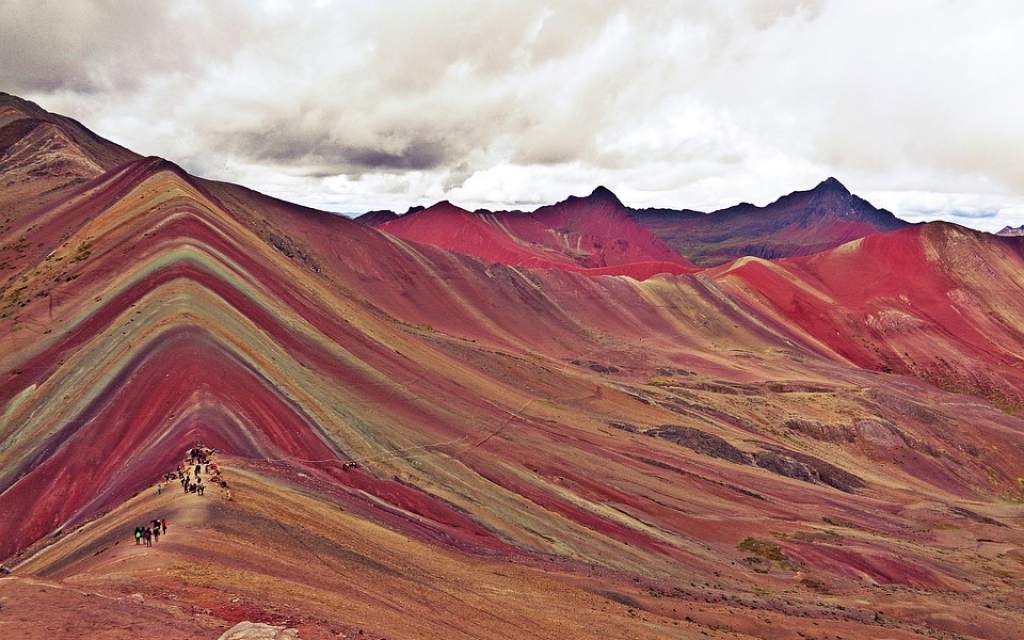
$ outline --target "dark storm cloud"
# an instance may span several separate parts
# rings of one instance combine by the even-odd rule
[[[236,19],[243,4],[230,0],[219,1],[203,7],[188,4],[147,0],[5,0],[0,3],[0,58],[4,65],[0,77],[8,89],[19,92],[53,92],[64,91],[94,93],[123,90],[139,90],[151,75],[169,73],[196,73],[203,65],[205,59],[222,55],[237,47],[245,39],[246,19]]]
[[[324,137],[323,133],[295,131],[283,123],[278,126],[254,132],[234,133],[224,144],[232,148],[239,154],[265,163],[294,167],[294,173],[312,177],[322,177],[344,173],[359,174],[376,170],[394,171],[414,170],[418,171],[434,169],[447,164],[449,160],[446,141],[440,139],[397,134],[383,135],[382,143],[368,146],[352,146],[343,138]]]

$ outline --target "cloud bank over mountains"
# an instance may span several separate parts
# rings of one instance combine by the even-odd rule
[[[746,200],[760,205],[834,174],[855,192],[911,221],[945,219],[991,232],[1024,220],[1024,128],[1018,114],[1024,95],[1013,66],[1024,57],[1024,7],[1010,0],[969,3],[800,1],[575,3],[465,1],[364,3],[316,1],[216,2],[95,1],[70,3],[8,0],[0,4],[0,88],[89,123],[99,133],[142,153],[165,156],[204,176],[237,182],[286,199],[338,211],[396,208],[448,199],[465,207],[535,206],[607,185],[628,204],[712,210]]]

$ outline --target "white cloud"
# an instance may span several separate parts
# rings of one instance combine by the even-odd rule
[[[852,190],[910,219],[934,216],[989,230],[997,223],[1020,224],[1024,182],[1024,129],[1018,112],[1024,96],[1014,65],[1024,58],[1024,6],[1014,0],[943,2],[701,0],[563,3],[448,0],[442,2],[218,1],[96,0],[77,2],[2,0],[0,9],[0,87],[70,116],[140,153],[166,156],[198,174],[238,182],[281,197],[340,211],[406,207],[448,197],[462,206],[531,206],[607,185],[631,205],[715,209],[743,200],[763,204],[834,174]]]
[[[1008,226],[1017,227],[1024,224],[1024,197],[1017,195],[999,195],[930,191],[896,191],[892,192],[873,192],[865,196],[876,206],[893,211],[899,217],[910,222],[927,222],[937,220],[945,220],[984,231],[995,233]]]

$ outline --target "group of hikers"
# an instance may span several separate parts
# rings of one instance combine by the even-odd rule
[[[167,528],[167,520],[163,518],[156,518],[146,525],[135,527],[134,536],[137,545],[143,544],[150,546],[159,540],[160,535],[166,534]]]
[[[195,446],[186,450],[184,459],[175,469],[163,474],[161,481],[157,485],[157,493],[161,495],[164,487],[174,480],[179,480],[184,492],[204,495],[206,485],[201,474],[206,474],[208,482],[215,484],[226,490],[228,485],[221,475],[217,465],[213,460],[216,451],[203,445],[199,440]],[[136,544],[144,544],[150,546],[159,539],[159,535],[166,534],[167,523],[166,519],[158,518],[146,525],[136,527],[134,533]]]
[[[168,485],[174,480],[179,480],[184,493],[193,493],[201,496],[205,494],[206,484],[202,477],[203,472],[207,475],[208,481],[227,489],[227,482],[221,477],[217,464],[212,460],[217,451],[204,446],[198,441],[196,446],[186,450],[185,462],[177,464],[176,469],[169,471],[163,475],[163,479],[157,486],[158,494],[162,493],[165,481]]]

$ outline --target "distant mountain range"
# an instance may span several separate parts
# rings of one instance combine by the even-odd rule
[[[745,203],[707,214],[689,210],[627,208],[610,190],[599,186],[589,197],[576,197],[529,212],[479,210],[471,213],[446,203],[400,215],[379,210],[360,217],[356,220],[405,239],[424,242],[495,262],[520,266],[591,270],[599,269],[601,273],[630,274],[629,265],[643,265],[638,273],[685,273],[695,267],[712,267],[745,256],[773,259],[814,254],[872,234],[900,229],[910,224],[850,193],[837,179],[829,178],[810,191],[792,193],[763,208]]]
[[[382,216],[378,213],[355,219],[398,237],[426,243],[482,258],[488,262],[533,268],[551,268],[595,274],[630,275],[642,279],[657,273],[681,273],[697,271],[694,264],[677,253],[663,240],[631,218],[630,211],[608,190],[599,188],[586,198],[571,197],[563,202],[528,212],[466,211],[446,202],[401,216]]]
[[[401,215],[381,211],[354,220],[274,199],[239,186],[198,178],[166,159],[139,156],[25,100],[0,93],[0,546],[2,615],[16,637],[215,637],[244,621],[279,627],[257,633],[306,638],[880,638],[1006,638],[1024,626],[1018,586],[1024,581],[1024,484],[1024,238],[985,234],[948,223],[909,225],[851,194],[834,178],[763,207],[740,205],[712,213],[629,209],[605,188],[530,212],[463,210],[447,202]],[[197,473],[187,451],[214,448],[219,482],[200,496],[182,490],[177,475]],[[134,543],[133,528],[159,517],[169,520],[169,532],[151,547]]]

